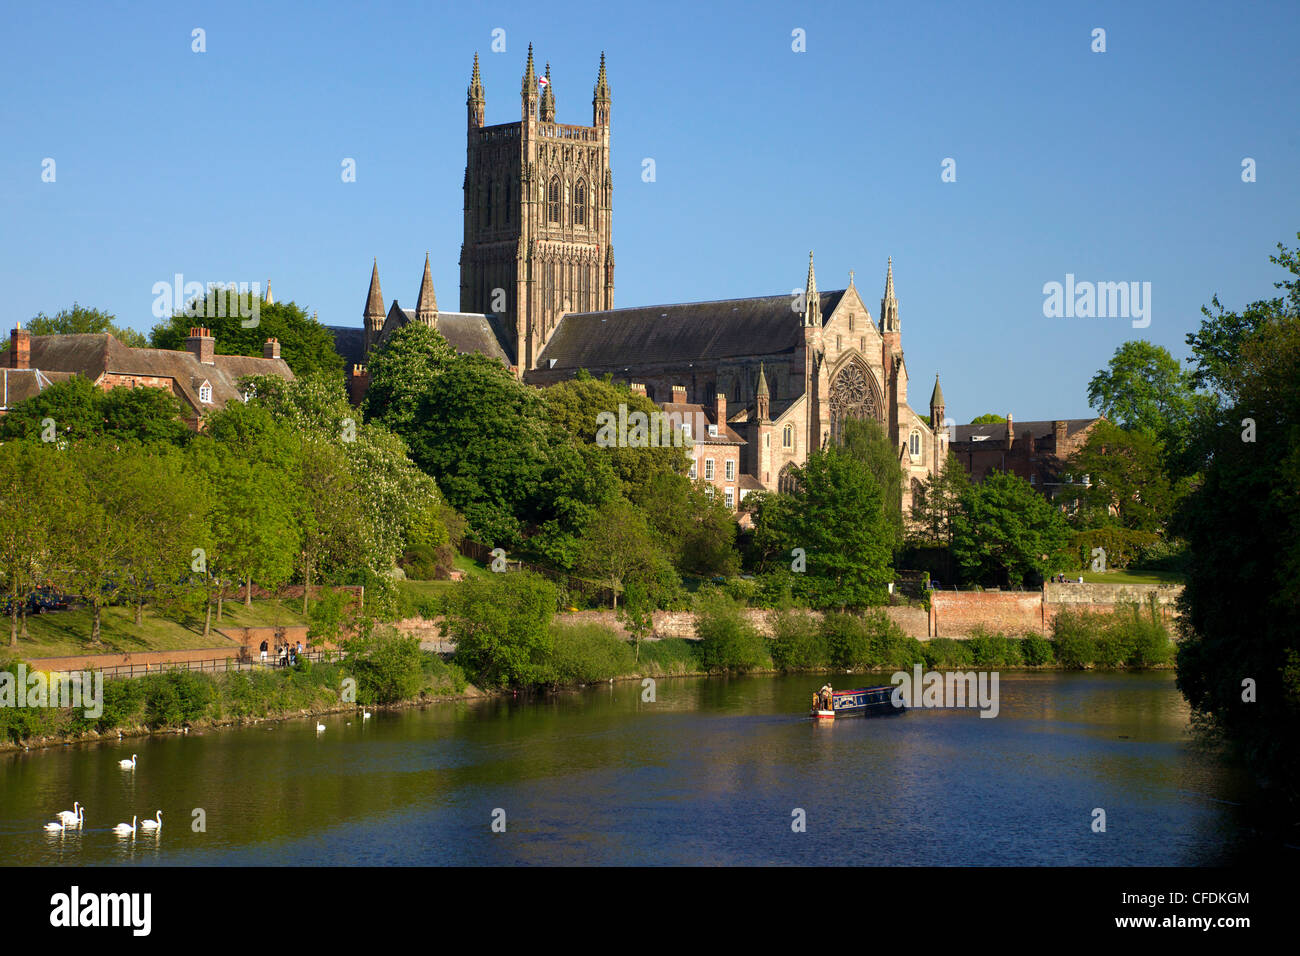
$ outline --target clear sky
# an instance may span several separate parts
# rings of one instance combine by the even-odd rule
[[[599,56],[605,50],[611,87],[617,306],[774,294],[802,285],[811,248],[821,289],[843,288],[851,268],[876,319],[887,257],[892,254],[913,406],[924,412],[935,373],[941,372],[949,415],[962,422],[990,410],[1022,420],[1087,415],[1086,383],[1125,339],[1147,337],[1185,358],[1184,338],[1214,293],[1232,307],[1269,294],[1279,274],[1266,257],[1300,230],[1300,70],[1295,69],[1300,3],[1037,3],[338,3],[312,3],[7,3],[0,32],[0,274],[11,297],[4,325],[79,303],[106,309],[142,332],[154,325],[152,286],[181,272],[189,281],[271,281],[276,297],[304,304],[328,324],[360,325],[372,260],[377,255],[385,297],[413,307],[427,249],[441,307],[457,308],[467,88],[473,52],[480,52],[489,124],[517,121],[527,43],[551,66],[558,122],[589,123]],[[1071,273],[1080,281],[1151,282],[1151,326],[1138,330],[1125,318],[1045,318],[1043,286]],[[194,28],[206,31],[206,53],[191,52]],[[342,182],[343,159],[356,160],[356,183]],[[504,29],[506,52],[491,53],[493,29]],[[655,159],[656,181],[642,182],[642,159]],[[1257,182],[1242,182],[1244,158],[1255,160]],[[1092,52],[1094,28],[1105,29],[1105,53]],[[955,160],[956,182],[940,180],[946,158]],[[55,182],[42,182],[44,159],[55,159]],[[793,51],[795,29],[804,30],[806,52]]]

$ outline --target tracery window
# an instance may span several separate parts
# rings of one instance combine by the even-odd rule
[[[553,177],[550,182],[548,189],[548,221],[557,224],[561,222],[560,182],[558,177]]]
[[[873,386],[869,379],[867,370],[855,360],[843,368],[832,383],[830,400],[831,428],[832,439],[838,441],[841,436],[844,422],[849,419],[881,418]]]
[[[910,454],[913,459],[919,459],[921,456],[921,436],[919,432],[914,430],[910,436]]]
[[[793,448],[793,429],[792,425],[788,424],[783,428],[783,435],[782,446],[785,448]]]
[[[579,180],[575,187],[573,203],[573,226],[586,226],[586,202],[587,188],[584,180]]]

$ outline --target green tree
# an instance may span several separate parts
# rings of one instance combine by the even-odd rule
[[[364,500],[360,494],[341,448],[333,443],[308,439],[302,442],[298,466],[301,492],[296,502],[296,521],[299,533],[298,566],[304,582],[303,614],[308,615],[313,576],[325,565],[348,566],[358,561],[364,553],[362,538]]]
[[[627,501],[619,499],[601,507],[590,522],[581,544],[577,565],[579,573],[608,587],[612,594],[612,608],[618,609],[618,593],[630,579],[638,579],[644,587],[650,587],[672,573],[666,558],[658,547],[641,513]]]
[[[1053,554],[1069,541],[1069,529],[1059,510],[1045,499],[1027,481],[1011,473],[991,472],[981,484],[970,486],[963,497],[961,509],[952,518],[954,556],[970,580],[1019,586],[1032,576],[1044,577],[1052,571]]]
[[[370,378],[363,407],[366,419],[380,421],[398,434],[406,436],[418,429],[420,405],[433,381],[447,365],[456,359],[456,352],[437,330],[418,323],[412,323],[395,329],[381,348],[374,350],[366,361]]]
[[[912,523],[912,538],[925,545],[946,547],[951,546],[953,537],[953,520],[960,510],[962,501],[970,485],[969,475],[955,454],[950,452],[940,473],[931,475],[921,481],[921,493],[914,496],[910,510],[910,519]]]
[[[456,643],[455,660],[478,686],[486,688],[522,687],[546,683],[553,677],[550,663],[553,644],[549,624],[557,606],[557,590],[549,581],[528,571],[471,577],[450,592],[441,633]]]
[[[1196,437],[1206,452],[1203,482],[1181,502],[1172,527],[1188,541],[1190,568],[1181,601],[1183,637],[1177,651],[1178,685],[1195,711],[1209,715],[1244,754],[1256,776],[1293,814],[1300,801],[1300,739],[1293,730],[1300,724],[1300,507],[1300,331],[1300,267],[1296,252],[1279,246],[1280,254],[1270,259],[1291,273],[1278,287],[1286,290],[1286,296],[1252,303],[1242,312],[1209,317],[1195,337],[1196,378],[1213,388],[1222,401],[1213,416],[1198,421]]]
[[[891,577],[892,532],[884,525],[883,493],[867,465],[836,445],[811,454],[803,467],[794,471],[795,490],[789,494],[765,495],[758,505],[755,521],[755,546],[781,564],[805,561],[807,569],[793,575],[794,590],[815,607],[861,607],[884,602]],[[802,550],[802,559],[794,551]]]
[[[342,359],[335,350],[333,334],[294,302],[258,303],[257,325],[244,326],[254,318],[241,316],[239,309],[231,306],[223,291],[219,296],[210,293],[202,298],[197,307],[197,314],[187,315],[182,309],[152,330],[149,343],[155,348],[181,350],[192,326],[201,325],[212,330],[217,354],[262,357],[265,342],[270,338],[278,339],[281,347],[281,356],[297,376],[321,371],[338,373],[342,372]],[[208,315],[208,297],[213,297],[212,316]],[[224,316],[215,315],[219,311],[226,312]]]
[[[973,419],[970,424],[975,425],[1006,423],[1006,417],[994,413],[985,413]]]
[[[902,498],[905,478],[898,451],[879,422],[873,419],[850,419],[845,422],[839,442],[848,454],[867,465],[881,491],[882,521],[889,537],[890,550],[895,552],[903,545],[904,525],[902,511]]]
[[[1142,340],[1122,343],[1111,358],[1106,369],[1099,371],[1090,382],[1088,392],[1089,404],[1114,423],[1128,430],[1139,431],[1162,443],[1178,440],[1183,434],[1196,402],[1191,378],[1164,347]]]
[[[1173,504],[1173,492],[1162,462],[1159,444],[1144,431],[1127,431],[1107,421],[1101,421],[1092,429],[1086,442],[1069,460],[1069,466],[1074,476],[1088,475],[1091,483],[1084,488],[1082,495],[1091,515],[1108,515],[1114,510],[1122,527],[1133,530],[1151,532],[1162,531]]]
[[[123,344],[132,347],[144,347],[148,342],[142,334],[131,328],[117,325],[116,315],[98,309],[82,307],[75,302],[71,309],[63,310],[52,317],[39,313],[27,322],[27,330],[33,335],[74,334],[111,334]],[[9,339],[0,344],[0,352],[10,347]]]
[[[633,635],[635,651],[634,661],[639,664],[639,652],[642,640],[650,634],[653,628],[653,614],[655,606],[648,589],[641,581],[633,579],[629,581],[624,591],[625,603],[619,615],[628,631]]]
[[[25,606],[28,596],[68,548],[76,546],[65,525],[66,458],[50,444],[16,441],[0,443],[0,584],[7,601],[10,619],[10,647],[17,647],[21,621],[25,633]]]

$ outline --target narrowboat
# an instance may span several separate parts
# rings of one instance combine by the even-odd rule
[[[896,686],[889,685],[849,690],[832,690],[830,695],[832,707],[828,709],[821,705],[814,705],[810,714],[816,721],[833,720],[837,717],[858,716],[878,716],[901,713],[907,709],[903,704],[895,705],[892,698]]]

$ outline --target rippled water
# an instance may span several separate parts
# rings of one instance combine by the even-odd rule
[[[999,717],[981,720],[976,711],[913,710],[899,717],[843,719],[820,727],[803,716],[820,676],[660,679],[655,703],[644,703],[639,683],[621,683],[543,699],[458,702],[396,712],[322,718],[323,735],[312,718],[181,736],[99,743],[0,757],[0,859],[9,864],[720,864],[1189,865],[1231,862],[1245,839],[1236,806],[1246,782],[1221,754],[1197,747],[1171,673],[1144,674],[1003,674]],[[41,827],[76,799],[88,805],[84,830],[48,835]],[[119,838],[110,828],[163,810],[161,833]],[[1106,810],[1107,832],[1091,832],[1092,810]],[[191,829],[195,807],[206,812],[206,833]],[[791,831],[796,807],[806,812],[806,832]],[[493,811],[505,812],[506,833],[492,833]],[[138,753],[137,770],[121,771],[116,762]],[[872,682],[860,676],[835,679],[843,688]]]

